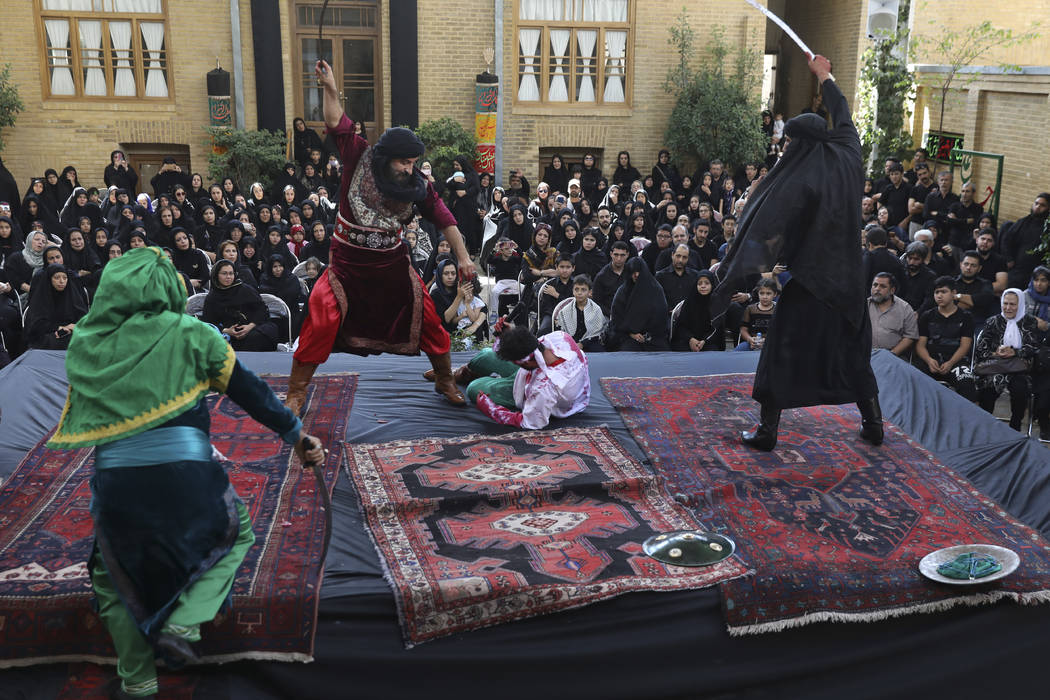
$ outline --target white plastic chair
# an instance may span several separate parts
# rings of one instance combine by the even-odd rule
[[[278,350],[285,352],[289,351],[290,346],[288,345],[292,340],[291,311],[285,302],[277,296],[266,293],[261,293],[260,296],[262,300],[266,305],[271,318],[279,318],[283,317],[287,328],[287,333],[288,343],[278,343]]]

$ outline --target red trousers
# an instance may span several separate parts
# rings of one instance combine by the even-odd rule
[[[320,364],[327,360],[335,344],[342,322],[342,314],[328,280],[329,270],[321,275],[309,297],[309,312],[301,328],[298,347],[293,358],[301,363]],[[441,355],[450,351],[450,338],[437,314],[433,301],[424,288],[422,296],[423,310],[419,350],[429,355]]]

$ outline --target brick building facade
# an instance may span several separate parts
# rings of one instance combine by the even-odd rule
[[[606,174],[612,171],[618,150],[630,150],[634,166],[647,173],[661,147],[672,100],[662,83],[676,56],[668,41],[668,27],[684,7],[675,0],[442,0],[331,0],[321,53],[333,61],[352,115],[365,121],[370,131],[448,116],[473,130],[475,76],[488,68],[484,50],[495,51],[501,76],[503,181],[509,168],[521,168],[534,185],[553,151],[575,160],[585,150],[595,151]],[[94,0],[34,0],[6,7],[0,31],[2,46],[22,48],[4,53],[27,109],[5,133],[4,161],[22,187],[48,167],[76,166],[85,183],[99,184],[111,150],[124,147],[147,179],[163,154],[173,153],[192,170],[207,174],[208,104],[204,76],[218,64],[233,74],[235,96],[243,95],[238,115],[246,128],[287,129],[296,115],[320,127],[319,94],[311,77],[321,0]],[[1002,199],[1003,215],[1012,218],[1025,211],[1034,193],[1046,188],[1039,165],[1050,161],[1047,142],[1050,51],[1043,40],[990,59],[1025,65],[1022,75],[980,75],[946,108],[945,129],[965,134],[967,146],[1007,155]],[[746,45],[776,56],[775,107],[789,117],[809,105],[817,88],[802,55],[782,33],[746,4],[701,0],[685,6],[700,49],[712,23],[722,25],[730,45]],[[838,3],[827,0],[769,0],[769,7],[787,20],[812,47],[830,58],[843,93],[853,103],[866,39],[867,2]],[[995,5],[994,23],[1023,31],[1031,17],[1046,15],[1050,0],[1016,0]],[[993,12],[953,0],[936,4],[937,20],[970,24]],[[914,125],[917,143],[930,127],[928,91],[920,91]],[[135,95],[113,95],[120,67],[131,64],[136,83]],[[239,20],[241,76],[236,75],[231,3]],[[913,23],[918,34],[928,28],[931,9],[917,3]],[[91,72],[106,79],[106,95],[87,94]],[[163,75],[167,96],[145,95],[151,77]],[[524,100],[524,73],[534,74],[540,96]],[[133,30],[124,64],[118,51],[127,40],[126,24]],[[547,93],[564,74],[562,98]],[[595,88],[589,100],[581,93],[582,81]],[[938,69],[920,65],[920,77]],[[560,12],[560,20],[540,15]],[[162,25],[163,47],[156,43]]]

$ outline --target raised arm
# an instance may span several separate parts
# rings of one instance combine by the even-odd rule
[[[827,109],[832,121],[833,128],[839,128],[845,126],[854,126],[847,101],[835,82],[831,73],[831,63],[827,58],[821,55],[816,55],[808,64],[809,68],[817,78],[821,85],[823,103]]]
[[[318,83],[323,89],[323,110],[326,126],[330,129],[335,129],[339,124],[344,112],[340,99],[333,72],[330,65],[323,60],[319,60],[315,66],[315,74]]]

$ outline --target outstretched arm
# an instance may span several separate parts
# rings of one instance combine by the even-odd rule
[[[334,129],[339,125],[344,111],[339,96],[333,72],[330,65],[323,60],[319,60],[315,66],[315,75],[319,84],[323,89],[323,112],[327,128]]]

